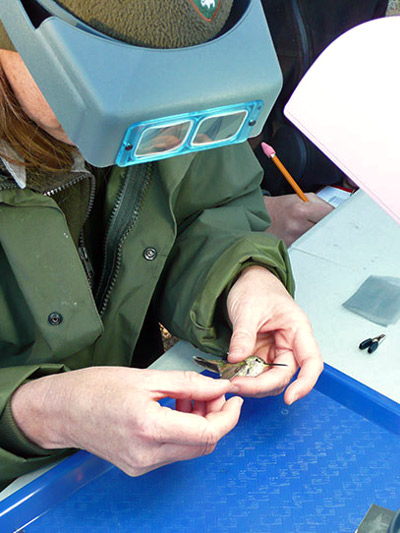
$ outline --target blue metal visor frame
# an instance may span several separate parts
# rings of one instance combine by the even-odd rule
[[[138,163],[158,160],[174,156],[242,142],[247,139],[263,107],[263,102],[259,101],[236,105],[220,107],[203,111],[182,114],[138,123],[131,126],[126,134],[116,160],[117,165],[122,167]]]
[[[78,148],[86,160],[94,166],[103,167],[115,164],[125,166],[194,152],[241,142],[259,134],[282,86],[281,73],[260,0],[234,0],[229,24],[219,36],[203,44],[179,49],[153,49],[130,45],[106,36],[86,25],[67,12],[55,0],[0,0],[0,18],[18,52],[69,138]]]

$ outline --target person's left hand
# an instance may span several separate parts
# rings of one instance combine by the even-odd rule
[[[286,363],[288,367],[271,367],[257,377],[237,377],[233,379],[238,394],[244,396],[261,397],[280,394],[287,386],[284,398],[285,402],[289,405],[310,392],[323,369],[323,362],[307,316],[294,301],[278,278],[265,268],[258,266],[251,266],[244,270],[229,292],[227,300],[227,309],[233,328],[228,357],[229,362],[236,363],[251,355],[258,355],[267,362]],[[301,368],[297,379],[287,387],[299,366]]]
[[[271,220],[271,225],[265,232],[273,234],[283,241],[288,247],[302,235],[330,213],[334,208],[330,204],[323,200],[313,193],[307,193],[308,202],[304,202],[295,194],[290,194],[279,196],[264,196],[264,202]]]

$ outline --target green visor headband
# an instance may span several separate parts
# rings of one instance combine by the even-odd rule
[[[227,23],[220,34],[208,42],[184,48],[158,49],[137,46],[113,39],[87,25],[52,0],[0,0],[0,18],[10,38],[68,136],[77,146],[87,161],[100,167],[116,164],[124,166],[241,142],[260,133],[281,88],[282,77],[260,0],[235,0]]]

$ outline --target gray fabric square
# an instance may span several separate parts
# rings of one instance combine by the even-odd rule
[[[396,322],[400,317],[400,279],[393,277],[370,276],[366,280],[360,287],[343,305],[347,309],[355,313],[364,317],[373,322],[383,326],[387,326]]]

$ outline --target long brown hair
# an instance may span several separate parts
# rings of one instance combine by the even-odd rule
[[[7,142],[20,157],[23,161],[12,160],[0,150],[0,155],[11,162],[23,165],[27,168],[39,171],[68,171],[73,163],[73,156],[76,148],[54,138],[38,126],[26,115],[14,94],[6,76],[0,65],[0,138]]]

